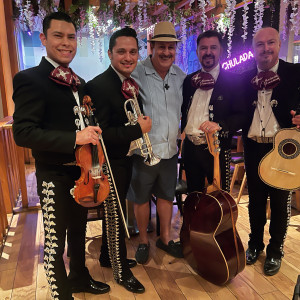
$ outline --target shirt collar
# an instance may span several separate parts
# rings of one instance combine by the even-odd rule
[[[212,75],[215,81],[217,81],[218,75],[219,77],[220,69],[220,64],[216,64],[218,65],[216,66],[211,70],[207,72],[208,71],[205,71],[202,67],[202,72],[204,72],[208,73]]]
[[[47,56],[45,58],[48,62],[54,66],[54,68],[58,68],[56,67],[61,66],[59,64]]]
[[[270,71],[274,71],[272,72],[277,73],[279,65],[279,59],[278,62],[270,69],[268,70]],[[263,70],[262,70],[257,66],[258,73],[265,71]]]
[[[122,83],[123,83],[123,81],[127,78],[125,76],[120,73],[114,68],[112,64],[110,65],[115,72],[116,72]]]
[[[145,69],[146,74],[149,75],[157,73],[151,61],[151,55],[150,55],[145,59],[144,63]],[[175,69],[173,65],[174,64],[172,64],[168,72],[170,74],[175,75],[177,74]]]

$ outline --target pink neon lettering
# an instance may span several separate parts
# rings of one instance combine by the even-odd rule
[[[223,63],[222,66],[222,68],[226,70],[234,67],[238,65],[243,62],[245,62],[250,59],[254,57],[252,52],[250,51],[248,51],[248,53],[246,52],[238,56],[238,58],[236,57]],[[239,57],[239,61],[238,59]]]

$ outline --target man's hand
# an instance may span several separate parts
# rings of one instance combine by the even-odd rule
[[[295,125],[297,125],[297,128],[300,128],[300,115],[296,115],[295,117],[296,111],[292,110],[290,111],[292,112],[290,112],[293,117],[292,119],[292,123]]]
[[[209,121],[207,121],[203,122],[200,126],[199,129],[206,133],[213,132],[217,130],[218,131],[222,129],[217,123]]]
[[[141,128],[143,134],[146,133],[147,133],[151,130],[152,124],[152,119],[151,121],[150,117],[141,115],[142,116],[139,116],[137,121],[139,124]]]
[[[82,145],[91,143],[94,145],[96,145],[99,141],[99,134],[103,133],[99,126],[89,126],[84,129],[76,133],[76,144],[78,145]]]

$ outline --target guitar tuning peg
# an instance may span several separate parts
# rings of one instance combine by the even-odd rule
[[[79,107],[78,106],[74,106],[73,109],[73,111],[75,115],[78,114],[79,110]]]
[[[75,124],[79,129],[80,125],[80,120],[79,119],[75,119]]]
[[[74,194],[75,186],[74,187],[70,189],[70,193],[73,198],[75,198]]]

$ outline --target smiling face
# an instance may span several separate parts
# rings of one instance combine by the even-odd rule
[[[254,35],[253,39],[253,43],[254,57],[257,63],[258,67],[262,70],[269,70],[278,62],[281,43],[279,37],[279,33],[273,28],[262,28]]]
[[[73,59],[76,54],[77,49],[77,45],[76,32],[74,25],[65,21],[58,20],[52,19],[49,28],[47,31],[47,36],[43,33],[40,34],[40,38],[42,43],[46,48],[47,56],[62,66],[67,67]]]
[[[167,73],[175,60],[176,48],[176,42],[164,42],[156,41],[152,43],[151,44],[152,55],[151,60],[153,65],[156,71],[160,73]]]
[[[221,57],[222,49],[220,43],[217,37],[213,36],[214,37],[203,37],[199,42],[197,49],[197,55],[200,62],[202,66],[205,71],[209,71],[216,67],[219,63],[220,55]]]
[[[138,47],[137,42],[135,38],[130,36],[121,36],[116,39],[116,43],[112,49],[112,51],[108,50],[108,55],[111,61],[111,65],[121,74],[128,78],[136,67],[138,59]]]

